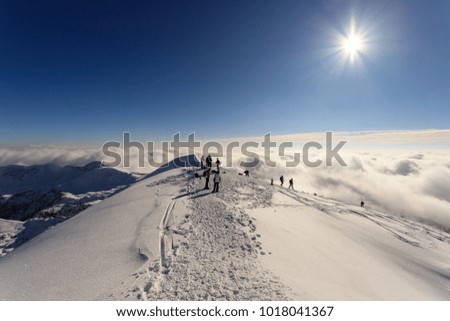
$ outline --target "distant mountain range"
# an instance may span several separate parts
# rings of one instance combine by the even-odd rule
[[[103,167],[100,162],[92,162],[84,166],[57,166],[52,164],[28,166],[15,165],[0,167],[0,218],[18,220],[23,221],[34,218],[61,217],[70,217],[99,201],[137,181],[131,174],[125,173],[112,168]]]

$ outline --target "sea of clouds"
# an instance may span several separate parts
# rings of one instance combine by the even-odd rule
[[[419,154],[415,151],[373,151],[367,152],[349,151],[341,154],[348,166],[341,166],[337,164],[315,168],[300,166],[293,168],[285,168],[279,166],[275,169],[262,165],[253,171],[255,175],[261,176],[268,179],[272,178],[279,185],[279,176],[284,175],[286,181],[290,178],[294,178],[294,187],[298,190],[340,200],[350,204],[358,205],[362,199],[367,206],[391,212],[393,214],[416,219],[430,223],[446,229],[450,229],[450,153],[445,151],[423,151]]]
[[[52,164],[62,166],[70,165],[79,166],[95,161],[101,160],[103,156],[100,148],[71,147],[55,146],[0,146],[0,166],[17,165],[26,166]]]
[[[295,189],[308,193],[314,193],[358,206],[362,199],[367,207],[381,209],[393,214],[423,221],[450,231],[450,151],[447,145],[450,141],[450,131],[427,132],[412,132],[408,135],[396,132],[390,133],[391,139],[382,133],[339,135],[334,136],[334,145],[341,140],[349,141],[339,153],[347,166],[342,166],[335,162],[330,166],[308,167],[301,163],[294,167],[286,167],[286,161],[291,160],[293,152],[303,153],[302,144],[307,141],[318,141],[324,145],[324,136],[306,134],[277,137],[276,142],[289,141],[295,142],[295,148],[290,149],[284,156],[280,156],[276,149],[271,150],[270,159],[276,163],[276,167],[266,166],[262,148],[252,148],[248,149],[260,156],[260,162],[258,166],[249,169],[251,175],[267,181],[268,187],[272,178],[275,184],[279,184],[279,176],[284,175],[286,182],[293,177]],[[102,153],[100,148],[70,148],[50,146],[26,146],[16,147],[6,146],[0,148],[0,166],[15,164],[28,165],[52,163],[56,165],[82,165],[97,160],[112,161]],[[139,157],[136,149],[132,149],[130,157],[130,167],[126,168],[121,164],[116,168],[129,172],[149,173],[154,170],[154,166],[139,167]],[[238,148],[221,158],[223,166],[229,161],[232,166],[242,172],[246,169],[240,165],[243,160],[249,160]],[[312,150],[309,160],[325,159],[324,150]],[[149,155],[159,162],[163,159],[161,149],[157,149]],[[173,150],[168,150],[168,158],[173,159]],[[197,148],[196,153],[199,158],[203,152]],[[231,140],[221,142],[225,147]],[[261,142],[263,137],[252,139]],[[241,144],[251,139],[241,139]],[[413,145],[420,147],[412,150]],[[403,135],[402,141],[397,139]],[[213,147],[211,154],[215,156]],[[366,134],[366,139],[361,138]]]

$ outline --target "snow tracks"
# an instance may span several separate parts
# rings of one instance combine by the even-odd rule
[[[185,176],[186,180],[178,196],[171,200],[160,223],[160,262],[149,262],[131,277],[136,278],[128,290],[109,297],[119,299],[164,300],[286,300],[290,291],[269,272],[263,269],[258,259],[258,255],[265,255],[257,234],[253,219],[245,213],[245,206],[263,206],[265,202],[270,201],[271,191],[267,194],[249,179],[240,177],[235,173],[223,173],[222,178],[221,191],[215,194],[203,189],[205,180],[194,180],[192,172],[186,171]]]
[[[160,231],[159,234],[160,239],[159,244],[160,264],[160,268],[163,269],[167,267],[166,252],[166,238],[170,236],[171,246],[171,250],[173,250],[173,236],[168,233],[169,229],[168,223],[175,205],[176,203],[176,199],[172,199],[169,203],[163,216],[159,228]]]

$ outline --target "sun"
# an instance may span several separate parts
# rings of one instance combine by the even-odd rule
[[[362,43],[361,39],[357,36],[356,35],[352,35],[347,38],[344,41],[343,45],[346,52],[351,56],[355,56],[362,48]]]
[[[323,51],[324,55],[328,60],[335,70],[340,72],[345,70],[350,71],[360,72],[367,69],[367,64],[377,52],[380,48],[377,48],[378,37],[376,33],[377,25],[369,24],[359,17],[351,16],[350,20],[344,21],[335,28],[330,30],[330,36],[326,39],[330,41],[329,46]]]
[[[341,51],[343,55],[347,57],[352,62],[359,57],[363,50],[365,50],[365,44],[364,39],[360,32],[359,33],[356,27],[353,19],[349,31],[346,35],[342,35],[341,40]]]

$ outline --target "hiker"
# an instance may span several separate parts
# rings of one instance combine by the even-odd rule
[[[204,164],[205,158],[203,154],[201,157],[201,169],[204,169]]]
[[[273,187],[273,178],[271,178],[271,184]]]
[[[361,201],[360,205],[363,209],[365,204],[364,202],[365,201]]]
[[[206,159],[206,163],[207,167],[211,168],[212,166],[212,158],[209,154]]]
[[[219,184],[221,180],[221,177],[219,172],[218,171],[215,175],[213,180],[214,184],[213,193],[217,193],[219,190]]]
[[[206,169],[204,173],[205,179],[206,177],[205,188],[203,189],[209,189],[209,185],[210,173],[210,169]]]
[[[220,171],[219,167],[221,163],[218,157],[216,161],[217,171],[220,172]]]
[[[281,185],[282,187],[284,182],[284,178],[283,174],[280,178]]]
[[[293,179],[292,177],[289,181],[289,185],[288,189],[292,188],[294,191],[293,183]]]
[[[249,176],[249,171],[247,170],[244,171],[245,176]]]

